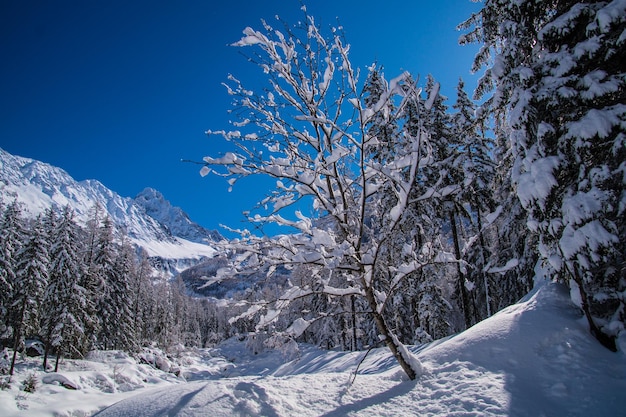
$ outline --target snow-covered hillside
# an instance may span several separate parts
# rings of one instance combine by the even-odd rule
[[[457,336],[412,349],[425,366],[427,372],[416,381],[408,381],[386,349],[373,349],[361,364],[355,380],[354,372],[365,353],[325,351],[309,346],[300,346],[300,351],[266,352],[254,356],[242,343],[232,339],[214,349],[189,352],[178,356],[179,377],[138,364],[123,354],[101,358],[95,353],[89,361],[70,361],[62,367],[70,370],[47,376],[38,371],[34,375],[44,380],[35,393],[27,394],[15,387],[0,393],[0,414],[4,416],[63,416],[88,414],[113,404],[95,415],[102,417],[175,415],[180,416],[408,416],[626,416],[626,359],[622,340],[620,353],[613,353],[602,347],[588,332],[579,310],[572,303],[566,290],[558,284],[547,283],[538,287],[525,300],[502,311]],[[16,380],[24,379],[34,370],[23,366]],[[78,386],[77,390],[64,389],[59,382],[67,380]]]
[[[209,244],[221,238],[217,232],[205,229],[190,220],[180,208],[174,207],[156,190],[146,189],[135,198],[123,197],[107,188],[97,180],[76,181],[64,170],[39,161],[12,155],[0,148],[0,196],[5,203],[15,200],[22,202],[28,213],[33,216],[42,213],[48,206],[61,207],[68,205],[73,209],[79,222],[84,223],[88,220],[93,207],[98,204],[106,211],[116,225],[124,230],[133,242],[147,250],[150,257],[160,258],[170,271],[179,271],[194,264],[197,259],[214,255],[215,249]]]

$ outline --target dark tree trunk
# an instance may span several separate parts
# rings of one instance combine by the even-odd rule
[[[57,353],[56,357],[54,371],[55,373],[58,372],[58,368],[61,355],[61,350],[60,345],[58,351],[57,349]]]
[[[12,358],[9,373],[9,377],[10,379],[14,372],[14,368],[16,360],[17,353],[19,346],[19,341],[21,337],[19,327],[16,331]]]
[[[480,269],[482,277],[484,283],[486,312],[487,317],[490,317],[492,315],[492,311],[490,301],[489,280],[487,272],[483,271],[486,261],[487,246],[486,245],[483,233],[482,214],[478,203],[477,198],[474,198],[474,204],[475,210],[477,214],[477,221],[479,241],[480,246],[481,262]]]
[[[351,309],[352,317],[351,315],[352,323],[352,334],[353,338],[352,347],[352,351],[356,351],[358,348],[357,340],[356,317],[355,299],[355,295],[351,295]]]
[[[381,312],[378,311],[378,304],[375,297],[373,288],[369,285],[365,287],[365,294],[379,333],[383,338],[383,340],[410,380],[415,380],[417,377],[417,370],[413,369],[412,365],[409,362],[409,358],[404,357],[402,350],[404,350],[397,338],[391,331],[384,318]]]
[[[9,379],[13,375],[16,358],[21,338],[21,334],[22,324],[25,312],[26,300],[24,300],[21,309],[20,308],[19,320],[16,321],[15,325],[15,329],[13,353],[12,359],[9,372]]]
[[[576,271],[572,275],[577,285],[578,285],[582,303],[581,307],[589,324],[591,334],[606,348],[613,352],[617,352],[616,338],[605,333],[597,326],[590,313],[589,300],[587,293],[584,288],[584,282]]]
[[[470,328],[472,324],[470,308],[470,302],[465,283],[465,276],[462,271],[461,264],[461,254],[458,234],[454,210],[450,210],[449,215],[453,237],[458,276],[458,284],[466,328]]]
[[[44,352],[43,363],[42,365],[44,372],[47,372],[47,364],[50,346],[49,343],[45,342],[45,347]]]

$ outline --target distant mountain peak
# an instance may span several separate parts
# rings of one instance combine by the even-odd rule
[[[208,241],[219,241],[223,237],[216,231],[209,231],[191,220],[186,212],[179,207],[174,206],[157,190],[153,188],[147,187],[136,196],[134,200],[136,204],[140,205],[148,215],[167,228],[172,235],[180,237],[193,242],[200,243]]]

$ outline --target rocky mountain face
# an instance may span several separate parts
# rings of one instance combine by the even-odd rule
[[[158,191],[148,188],[141,192],[136,198],[124,197],[107,188],[97,180],[76,181],[64,170],[42,162],[13,155],[0,148],[0,198],[5,204],[16,200],[22,204],[29,215],[36,216],[51,206],[61,208],[68,205],[74,210],[78,222],[84,224],[88,219],[91,211],[97,203],[108,214],[116,226],[123,230],[136,245],[145,249],[156,267],[168,275],[172,275],[215,255],[215,249],[211,244],[222,239],[221,235],[215,231],[208,230],[193,222],[183,210],[170,204]]]

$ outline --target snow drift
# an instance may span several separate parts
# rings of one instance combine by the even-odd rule
[[[124,416],[230,416],[234,415],[299,416],[462,415],[558,416],[613,416],[626,414],[626,360],[622,352],[612,353],[601,346],[588,332],[580,311],[572,304],[564,287],[551,283],[540,286],[525,299],[458,335],[421,348],[413,348],[429,372],[418,381],[407,381],[386,349],[374,350],[361,365],[354,383],[350,385],[355,367],[365,353],[324,352],[310,347],[302,350],[298,358],[281,365],[278,353],[265,354],[253,359],[233,344],[223,346],[219,353],[236,358],[235,366],[227,371],[230,377],[207,381],[198,381],[141,394],[119,402],[97,414],[101,417]]]

